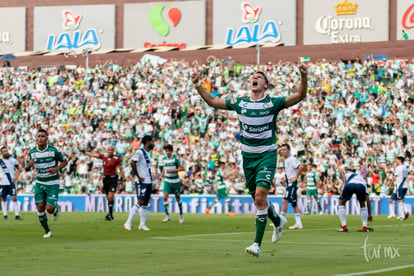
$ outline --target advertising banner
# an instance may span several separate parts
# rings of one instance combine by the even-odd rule
[[[63,195],[59,197],[59,206],[63,212],[107,212],[107,200],[105,195]],[[186,213],[204,213],[209,203],[215,200],[215,196],[182,195],[183,211]],[[232,211],[238,214],[254,214],[256,211],[253,200],[250,196],[230,196],[231,201]],[[137,200],[135,195],[116,195],[115,200],[114,212],[128,212]],[[324,215],[338,215],[339,197],[320,197],[319,198]],[[388,215],[389,197],[371,197],[372,215]],[[34,199],[33,195],[19,195],[18,200],[21,211],[35,211]],[[163,195],[153,195],[150,204],[150,212],[164,212],[163,199]],[[346,205],[347,214],[359,214],[360,210],[358,202],[354,196]],[[223,201],[215,205],[210,213],[223,214],[227,214],[227,204]],[[281,206],[283,197],[277,196],[270,196],[269,199],[279,212]],[[414,204],[414,197],[406,197],[405,202],[407,209],[411,215]],[[298,197],[298,207],[303,213],[306,209],[306,197]],[[178,206],[173,196],[170,196],[170,212],[178,212]],[[312,201],[311,214],[317,214],[318,210],[316,202]],[[293,210],[289,204],[288,213],[293,215]]]
[[[160,48],[175,47],[180,50],[192,46],[205,45],[206,28],[205,24],[205,1],[173,1],[168,2],[155,2],[139,4],[125,4],[124,9],[124,48]]]
[[[304,45],[315,44],[335,44],[364,42],[385,41],[389,41],[389,0],[306,0],[304,3]]]
[[[414,0],[398,0],[397,7],[397,40],[405,40],[414,39]]]
[[[15,8],[0,8],[0,53],[3,54],[20,52],[24,52],[26,49],[26,8],[22,7],[17,7]]]
[[[230,0],[223,1],[219,0],[215,0],[213,6],[213,44],[230,45],[234,47],[252,45],[266,43],[282,43],[285,45],[295,45],[296,41],[296,0],[252,0],[248,1]]]
[[[34,51],[52,51],[54,50],[68,52],[78,52],[84,49],[92,51],[100,49],[115,49],[115,5],[88,5],[84,6],[65,6],[35,7],[34,12]]]

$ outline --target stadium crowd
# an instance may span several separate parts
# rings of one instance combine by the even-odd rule
[[[243,65],[230,59],[211,59],[203,64],[172,60],[161,65],[140,62],[130,66],[122,66],[108,62],[86,70],[82,66],[71,70],[63,68],[31,69],[8,67],[0,70],[1,102],[0,118],[1,126],[0,146],[6,145],[10,153],[23,165],[30,148],[35,146],[35,135],[38,128],[48,129],[50,142],[69,157],[69,163],[61,177],[61,194],[101,193],[102,175],[102,161],[83,154],[83,150],[91,146],[102,153],[109,144],[115,146],[116,154],[122,157],[126,180],[118,193],[134,193],[134,179],[130,172],[129,161],[140,145],[140,139],[147,134],[155,136],[155,147],[152,152],[155,163],[153,170],[157,190],[163,190],[157,161],[164,153],[162,149],[165,144],[172,144],[185,169],[180,175],[183,180],[183,193],[208,194],[213,193],[214,173],[220,160],[226,164],[230,194],[246,194],[242,169],[239,124],[236,114],[212,109],[203,102],[193,87],[190,76],[196,69],[203,75],[203,87],[215,97],[227,97],[248,96],[249,78],[252,72],[258,69],[266,71],[273,85],[267,91],[269,96],[287,95],[297,88],[299,77],[295,64],[284,62],[255,65]],[[279,113],[277,144],[289,143],[293,154],[303,162],[312,165],[320,184],[318,191],[320,195],[338,195],[341,185],[336,165],[336,158],[350,160],[367,180],[373,195],[389,195],[392,189],[389,185],[393,175],[396,156],[405,156],[405,162],[414,169],[414,62],[397,59],[378,60],[374,59],[362,60],[356,59],[351,61],[329,62],[322,60],[309,64],[309,90],[307,98],[295,107]],[[32,172],[22,171],[18,180],[19,193],[33,193]],[[284,194],[284,182],[283,164],[279,164],[270,194]],[[414,195],[414,171],[410,170],[408,195]],[[299,193],[304,194],[306,187],[305,176],[300,182]]]

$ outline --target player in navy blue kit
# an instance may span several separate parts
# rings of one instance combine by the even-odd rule
[[[344,186],[341,193],[339,201],[339,216],[341,223],[341,228],[338,229],[338,232],[348,232],[346,220],[346,213],[345,206],[346,202],[350,200],[354,193],[355,194],[360,204],[360,211],[362,222],[362,232],[369,232],[368,227],[368,221],[372,221],[370,202],[370,200],[366,182],[361,174],[356,172],[356,170],[351,166],[351,162],[349,162],[345,165],[342,165],[340,160],[338,158],[337,165],[339,171],[340,177]],[[344,169],[343,171],[342,166]]]

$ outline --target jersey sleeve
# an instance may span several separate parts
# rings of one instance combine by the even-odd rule
[[[181,165],[181,162],[177,156],[175,156],[175,164],[177,168]]]
[[[60,150],[56,149],[56,159],[61,162],[66,159],[65,157]]]
[[[136,151],[136,152],[131,159],[131,160],[135,162],[139,162],[140,158],[139,152],[141,151],[139,150]]]
[[[286,97],[273,97],[272,100],[274,108],[274,113],[278,113],[283,109],[287,107],[285,105],[286,101]]]
[[[227,106],[229,110],[233,110],[237,112],[240,108],[239,107],[240,98],[235,98],[237,99],[226,99],[225,101]]]
[[[291,161],[294,168],[298,168],[299,167],[301,163],[300,162],[297,158],[292,158],[292,161]]]

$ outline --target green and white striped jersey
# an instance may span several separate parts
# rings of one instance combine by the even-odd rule
[[[60,181],[59,172],[52,174],[48,172],[49,169],[58,166],[58,162],[62,162],[65,158],[61,152],[58,149],[48,144],[45,150],[41,151],[36,147],[30,150],[28,154],[31,159],[34,159],[34,167],[36,171],[36,183],[47,185],[59,185]]]
[[[285,108],[285,97],[272,97],[266,96],[261,99],[256,101],[253,101],[248,97],[232,99],[227,99],[226,104],[229,109],[237,112],[240,125],[242,152],[243,156],[247,158],[258,158],[261,153],[276,151],[276,121],[278,113]]]
[[[218,190],[222,189],[226,189],[226,185],[224,181],[224,171],[220,168],[218,168],[216,173],[216,177],[215,182],[216,180],[217,185],[216,189]]]
[[[316,190],[317,188],[317,174],[313,171],[306,173],[307,189],[310,190]]]
[[[165,172],[164,176],[164,181],[170,183],[177,183],[181,182],[181,181],[178,175],[178,172],[170,173],[166,171],[172,169],[176,169],[182,164],[174,152],[169,159],[167,155],[163,156],[160,161],[160,166]]]

